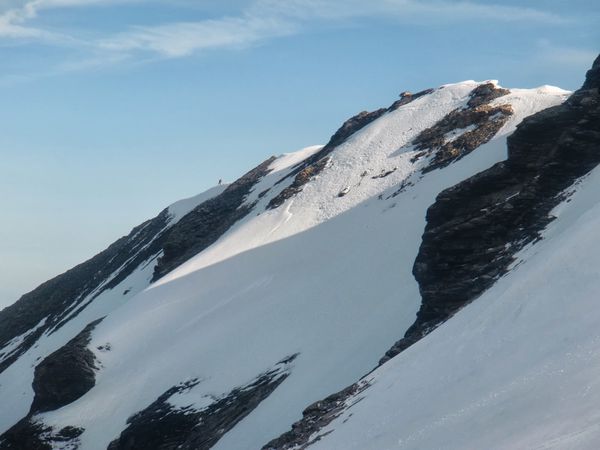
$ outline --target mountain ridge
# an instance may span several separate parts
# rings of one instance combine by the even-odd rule
[[[71,305],[72,316],[58,314],[50,318],[42,313],[0,341],[0,358],[6,363],[0,376],[0,393],[15,409],[3,412],[0,421],[5,430],[22,418],[30,428],[25,436],[9,429],[0,438],[0,448],[18,448],[19,439],[35,439],[40,448],[134,448],[125,443],[140,442],[145,425],[121,435],[136,418],[151,417],[157,427],[169,417],[202,417],[202,411],[220,404],[235,405],[221,420],[223,432],[207,431],[211,448],[257,448],[283,432],[309,403],[352,383],[377,365],[378,358],[406,331],[418,310],[418,288],[410,271],[425,222],[425,211],[437,194],[503,159],[506,138],[522,119],[546,107],[561,103],[568,94],[557,89],[509,90],[487,81],[459,83],[404,96],[390,107],[349,119],[327,145],[305,149],[299,155],[268,159],[237,182],[211,193],[186,213],[170,214],[168,209],[130,234],[126,259]],[[96,360],[95,382],[89,390],[53,410],[28,416],[30,389],[28,376],[14,377],[29,365],[38,366],[96,319],[107,316],[91,333],[88,348]],[[285,377],[239,418],[238,394],[292,355]],[[161,448],[197,448],[197,440],[178,441],[166,436]],[[0,312],[0,324],[14,312]],[[437,127],[428,140],[418,136]],[[111,284],[94,298],[89,294]],[[281,442],[272,448],[295,448]],[[152,405],[156,407],[151,415],[142,413]],[[359,395],[360,389],[349,392],[349,396]],[[110,400],[123,395],[121,403]],[[403,236],[396,235],[401,223]]]

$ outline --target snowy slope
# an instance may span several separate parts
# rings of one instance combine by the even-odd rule
[[[90,293],[82,303],[91,302],[81,313],[67,320],[64,326],[55,331],[50,330],[44,333],[38,340],[35,346],[31,348],[6,370],[0,374],[0,397],[2,405],[0,409],[0,430],[4,431],[26,414],[33,399],[32,383],[33,379],[33,369],[39,361],[63,345],[77,334],[90,322],[106,315],[136,295],[150,284],[155,263],[154,259],[145,262],[113,289],[103,291],[96,297],[102,286]],[[166,227],[173,226],[186,213],[199,204],[219,194],[227,186],[216,186],[192,198],[179,201],[168,207],[169,217]],[[10,356],[12,350],[16,348],[26,335],[34,332],[45,320],[21,337],[15,338],[13,344],[2,349],[0,356],[0,361]]]
[[[445,168],[421,175],[426,159],[413,160],[417,152],[411,144],[417,135],[453,110],[466,106],[471,91],[481,83],[469,81],[445,86],[381,116],[335,149],[326,168],[296,195],[274,210],[264,207],[293,180],[285,177],[297,164],[322,148],[310,147],[297,154],[286,154],[271,163],[272,172],[262,179],[245,201],[254,209],[211,246],[144,290],[154,265],[143,266],[100,302],[95,302],[53,336],[44,336],[38,348],[32,349],[0,376],[0,398],[10,407],[1,409],[0,424],[5,430],[26,414],[31,398],[32,367],[37,359],[62,345],[94,318],[108,315],[93,332],[90,347],[99,362],[95,386],[79,399],[57,410],[37,415],[35,420],[58,429],[68,425],[86,429],[80,437],[82,450],[103,449],[127,427],[127,419],[146,407],[173,386],[195,378],[201,382],[171,400],[174,406],[190,406],[200,411],[238,386],[243,386],[291,355],[299,354],[290,366],[290,375],[259,406],[219,440],[214,449],[256,449],[287,429],[310,403],[355,381],[374,367],[384,352],[400,337],[413,321],[420,304],[419,290],[411,271],[425,223],[425,211],[440,191],[506,158],[506,137],[525,116],[563,101],[569,93],[553,87],[512,91],[492,103],[512,105],[514,113],[493,140]],[[192,206],[184,202],[173,207],[172,215],[179,220]],[[121,291],[132,286],[125,303]],[[343,449],[353,441],[332,443]],[[379,374],[392,373],[389,364]]]
[[[577,186],[570,202],[562,203],[554,212],[557,218],[544,233],[544,239],[520,253],[521,264],[474,303],[426,337],[363,380],[373,385],[360,395],[361,399],[321,432],[334,431],[310,448],[321,449],[508,449],[520,448],[537,449],[565,448],[574,449],[597,449],[600,438],[598,419],[600,360],[600,313],[597,302],[600,285],[600,271],[598,263],[600,209],[597,194],[600,189],[600,172],[597,168]]]

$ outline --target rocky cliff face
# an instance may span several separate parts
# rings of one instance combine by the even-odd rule
[[[384,362],[415,342],[447,319],[459,309],[476,298],[506,272],[515,260],[514,255],[525,246],[538,239],[542,230],[553,220],[552,209],[565,199],[565,190],[600,163],[600,56],[588,72],[584,85],[563,104],[542,111],[525,119],[508,139],[508,159],[441,193],[427,212],[427,223],[419,253],[416,259],[413,272],[420,286],[422,305],[415,321],[402,340],[398,341],[383,358]]]

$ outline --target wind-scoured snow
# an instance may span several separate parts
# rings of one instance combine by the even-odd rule
[[[572,197],[552,212],[558,218],[544,231],[544,239],[521,252],[519,264],[486,293],[432,333],[381,367],[366,379],[372,386],[360,394],[361,399],[321,432],[334,431],[310,448],[319,449],[479,449],[597,449],[600,436],[598,405],[600,401],[600,310],[597,303],[600,286],[600,235],[600,204],[597,194],[600,188],[600,170],[595,169],[574,188]]]
[[[80,438],[84,450],[103,449],[122,432],[130,416],[146,407],[170,388],[192,378],[201,379],[186,401],[184,392],[177,397],[177,404],[205,406],[207,399],[217,397],[247,383],[290,354],[299,353],[289,376],[275,391],[216,444],[215,449],[256,449],[289,428],[308,404],[342,388],[367,373],[413,321],[420,304],[419,290],[411,271],[425,224],[425,210],[442,190],[506,158],[506,136],[525,116],[563,101],[568,93],[558,90],[516,90],[494,102],[511,104],[515,112],[496,138],[450,166],[421,175],[424,160],[413,162],[412,140],[451,111],[465,105],[476,82],[465,82],[445,86],[385,114],[352,136],[332,153],[329,165],[296,195],[274,210],[265,210],[266,204],[292,181],[291,177],[276,185],[295,165],[321,148],[317,146],[274,160],[271,173],[256,185],[246,202],[255,209],[211,246],[148,288],[127,299],[118,309],[101,310],[109,316],[93,331],[91,347],[101,365],[94,388],[78,400],[61,409],[38,416],[44,423],[59,428],[67,425],[85,428]],[[31,396],[30,379],[14,380],[22,366],[0,380],[7,393],[16,385],[18,394]],[[9,426],[24,414],[3,413],[3,425]],[[94,301],[85,317],[88,322],[100,314]],[[22,364],[34,364],[35,353],[27,353]],[[391,196],[407,179],[412,183],[396,196]],[[96,349],[110,343],[110,352]],[[103,295],[122,295],[115,289]],[[445,376],[440,370],[430,376]],[[410,400],[407,409],[416,407]],[[136,276],[148,277],[147,271]]]

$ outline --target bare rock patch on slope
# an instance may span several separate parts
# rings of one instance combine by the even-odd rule
[[[466,107],[453,110],[431,127],[424,130],[412,141],[416,149],[420,151],[415,158],[415,160],[425,157],[431,157],[426,167],[422,168],[423,173],[447,166],[453,162],[467,155],[493,138],[504,125],[513,113],[512,107],[507,104],[492,107],[489,102],[510,92],[506,89],[498,88],[490,82],[478,86],[472,91]]]
[[[278,363],[271,369],[259,375],[251,382],[235,389],[220,398],[215,399],[210,405],[197,409],[191,405],[183,408],[174,406],[168,401],[175,395],[185,393],[193,389],[203,381],[196,379],[182,383],[169,389],[145,409],[128,418],[128,427],[109,445],[108,450],[135,450],[139,449],[152,450],[207,450],[214,446],[218,440],[241,420],[250,413],[286,379],[290,372],[292,363],[298,355],[291,355]]]

